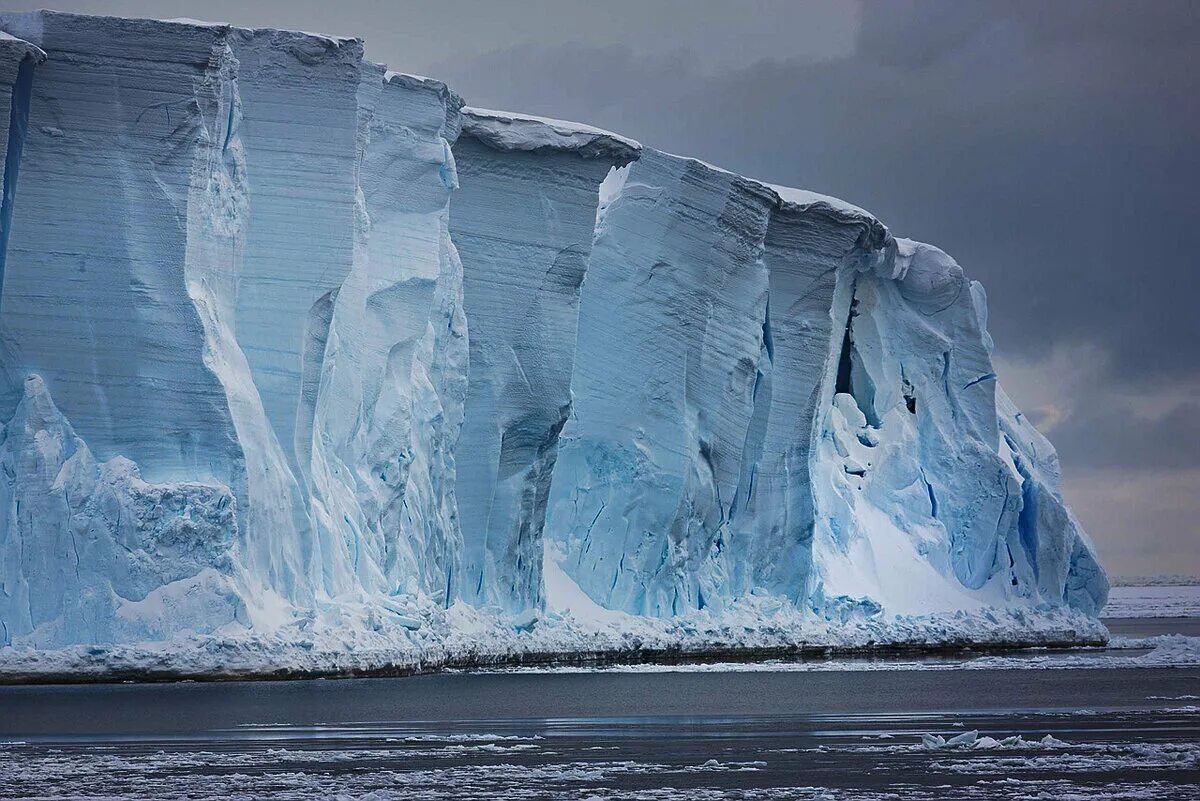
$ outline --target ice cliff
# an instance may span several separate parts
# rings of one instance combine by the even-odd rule
[[[0,653],[79,646],[156,653],[169,666],[199,647],[201,673],[250,652],[273,653],[272,664],[365,666],[605,650],[894,642],[1094,640],[1108,585],[1090,544],[1060,497],[1056,454],[996,385],[983,289],[937,248],[895,237],[871,214],[832,198],[763,183],[581,124],[468,107],[440,81],[396,73],[364,60],[361,40],[186,21],[147,21],[36,12],[0,14],[0,97],[7,105],[0,231],[0,647]]]

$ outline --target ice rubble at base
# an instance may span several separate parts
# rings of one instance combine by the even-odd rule
[[[0,15],[0,81],[8,107],[0,256],[0,636],[11,664],[25,648],[70,648],[81,663],[191,665],[200,672],[238,664],[323,669],[617,650],[990,641],[1096,640],[1108,581],[1059,493],[1056,455],[995,384],[983,291],[942,251],[892,236],[870,213],[827,196],[761,183],[580,124],[466,107],[444,84],[363,61],[361,40],[183,21],[161,22],[38,12]]]

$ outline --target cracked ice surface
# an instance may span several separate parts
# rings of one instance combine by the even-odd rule
[[[445,84],[363,61],[361,40],[185,21],[160,22],[37,12],[0,14],[0,113],[6,121],[0,251],[0,644],[12,669],[30,670],[29,648],[78,647],[44,663],[191,671],[291,669],[333,671],[588,652],[888,643],[1097,641],[1107,582],[1091,545],[1060,497],[1057,455],[996,385],[983,292],[946,253],[894,236],[868,212],[825,195],[761,183],[579,123],[467,107]]]

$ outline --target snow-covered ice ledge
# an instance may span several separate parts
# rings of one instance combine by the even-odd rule
[[[0,12],[0,118],[7,119],[0,231],[0,673],[7,675],[335,675],[528,660],[778,654],[809,650],[1096,643],[1108,584],[1088,539],[1062,501],[1056,455],[996,384],[983,288],[937,247],[894,237],[871,213],[831,197],[761,182],[579,123],[468,107],[446,84],[364,61],[362,40],[206,23]]]
[[[622,166],[637,157],[641,147],[638,142],[608,131],[578,123],[510,112],[467,107],[464,111],[463,132],[498,150],[507,150],[531,152],[552,151],[573,151],[590,158],[606,158]]]

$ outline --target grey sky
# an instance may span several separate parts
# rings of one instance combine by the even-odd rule
[[[1200,158],[1200,5],[1185,1],[1030,0],[845,2],[649,0],[529,0],[525,2],[327,0],[56,0],[60,10],[162,17],[185,16],[364,36],[369,57],[404,71],[434,75],[450,82],[470,103],[574,119],[617,130],[655,147],[699,157],[747,174],[844,197],[877,213],[895,233],[935,243],[954,255],[988,290],[1001,374],[1009,391],[1057,445],[1067,494],[1113,573],[1200,572],[1200,314],[1196,313]]]

